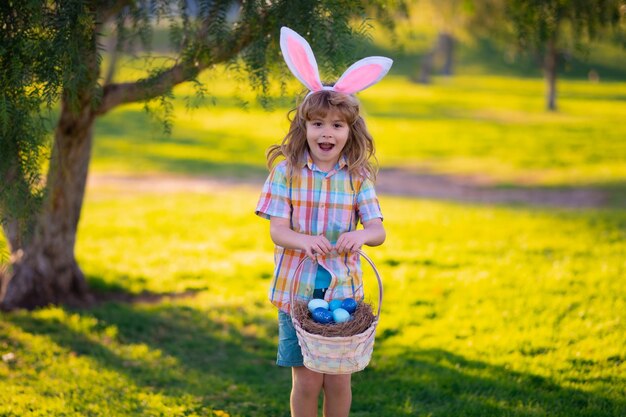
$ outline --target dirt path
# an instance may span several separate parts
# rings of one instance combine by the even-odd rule
[[[377,184],[377,190],[382,193],[407,196],[477,203],[494,204],[522,204],[538,206],[565,207],[575,208],[604,207],[609,204],[611,196],[608,191],[595,188],[555,188],[533,187],[497,187],[482,178],[475,176],[458,176],[417,173],[396,169],[381,171]]]
[[[421,173],[398,169],[386,169],[380,171],[377,183],[377,193],[383,194],[484,204],[520,204],[536,206],[578,208],[606,207],[610,203],[611,195],[605,190],[590,188],[555,188],[521,187],[507,188],[495,187],[483,178],[476,176],[458,176]],[[245,180],[230,178],[223,179],[166,175],[140,176],[128,176],[96,174],[89,177],[89,187],[112,186],[121,187],[131,192],[172,192],[181,191],[204,192],[236,186],[248,186],[258,188],[262,186],[263,178]]]

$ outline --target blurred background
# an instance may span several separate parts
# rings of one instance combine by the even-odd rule
[[[323,44],[311,41],[325,80],[335,80],[351,62],[371,54],[392,57],[392,71],[377,85],[359,94],[366,122],[375,139],[380,170],[377,187],[388,237],[383,246],[365,250],[377,265],[386,287],[372,364],[354,377],[352,416],[622,416],[626,406],[626,52],[624,48],[624,3],[618,3],[621,21],[600,2],[563,2],[560,10],[550,2],[419,0],[402,3],[368,2],[365,19],[353,19],[352,54],[339,64],[328,62]],[[265,297],[273,271],[273,250],[268,223],[253,213],[266,173],[265,149],[281,141],[289,126],[287,114],[303,89],[280,62],[269,67],[267,87],[253,88],[237,65],[217,65],[199,75],[198,82],[181,84],[161,99],[118,107],[97,120],[85,201],[78,229],[76,257],[98,302],[89,309],[51,307],[0,315],[0,380],[0,415],[287,416],[291,373],[274,365],[277,338],[276,311]],[[167,24],[154,26],[149,57],[139,42],[117,53],[117,33],[109,26],[102,43],[102,78],[119,83],[135,80],[173,59]],[[365,292],[377,293],[369,271]]]

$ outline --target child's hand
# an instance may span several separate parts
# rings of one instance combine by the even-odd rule
[[[335,246],[337,252],[342,253],[359,250],[363,245],[366,241],[366,236],[363,230],[362,230],[343,233],[340,237],[339,237]]]
[[[324,235],[316,236],[305,235],[302,240],[302,245],[301,249],[305,251],[306,255],[310,257],[313,260],[315,260],[316,255],[326,255],[332,250],[332,246],[330,242]]]

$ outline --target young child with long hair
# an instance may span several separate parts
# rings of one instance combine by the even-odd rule
[[[277,365],[292,368],[291,412],[294,417],[316,416],[320,391],[324,393],[324,417],[348,416],[352,399],[350,374],[322,374],[306,368],[289,312],[292,280],[298,280],[297,300],[363,298],[362,279],[359,254],[354,252],[364,245],[375,246],[382,244],[385,238],[381,212],[374,187],[376,172],[374,142],[360,113],[360,104],[353,94],[378,82],[389,70],[392,60],[382,57],[368,57],[352,65],[333,86],[324,86],[319,80],[315,59],[308,43],[291,29],[281,29],[281,46],[284,58],[292,72],[311,91],[294,110],[289,131],[280,145],[271,146],[267,152],[268,166],[271,171],[265,183],[255,213],[270,220],[270,234],[275,246],[275,271],[268,297],[279,310],[279,340]],[[303,265],[298,276],[293,276],[297,266],[306,256],[312,260]],[[274,165],[281,156],[286,159]],[[363,229],[356,229],[359,221]]]

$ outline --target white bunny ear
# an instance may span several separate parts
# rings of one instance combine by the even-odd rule
[[[387,57],[372,56],[360,60],[349,67],[335,84],[332,89],[337,92],[348,94],[352,94],[365,89],[380,81],[385,76],[392,66],[393,61]]]
[[[281,30],[280,44],[284,59],[292,73],[311,91],[318,91],[322,90],[322,84],[319,76],[318,67],[312,49],[306,40],[294,31],[286,27],[282,27]]]

